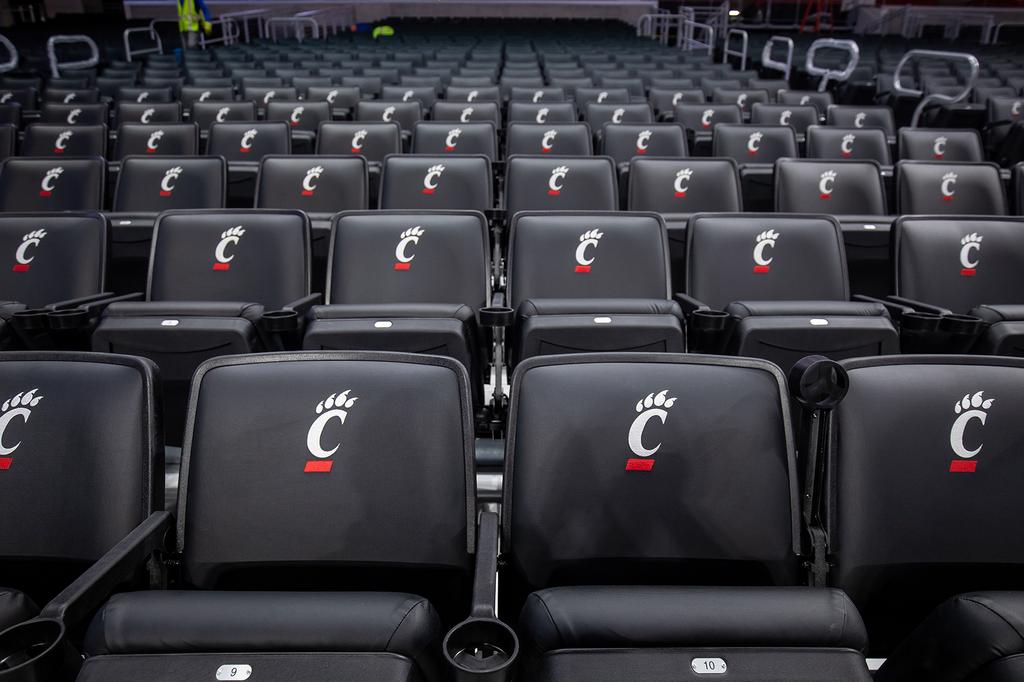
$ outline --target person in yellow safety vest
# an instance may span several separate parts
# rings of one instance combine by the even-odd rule
[[[186,47],[193,48],[198,45],[198,31],[201,23],[204,33],[209,35],[212,29],[211,14],[203,0],[177,0],[177,6],[179,21],[179,31],[187,35]]]
[[[390,37],[394,36],[395,32],[394,28],[388,25],[378,25],[373,30],[371,35],[375,41],[381,37]]]

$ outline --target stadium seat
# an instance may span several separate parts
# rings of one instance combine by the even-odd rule
[[[714,126],[712,142],[712,156],[731,158],[736,161],[739,167],[746,209],[764,211],[771,210],[771,194],[774,181],[774,162],[780,158],[798,157],[799,153],[795,130],[789,126],[771,126],[719,123]]]
[[[589,126],[584,123],[567,123],[545,124],[515,122],[509,124],[506,130],[506,157],[521,155],[554,154],[558,156],[593,156],[593,139]]]
[[[904,161],[897,162],[896,170],[897,190],[897,209],[900,214],[992,215],[1006,215],[1008,211],[1005,193],[998,166],[991,163],[948,163],[944,161]]]
[[[71,126],[40,123],[35,123],[27,126],[21,145],[21,155],[39,157],[105,157],[107,152],[107,127],[102,124],[91,126]]]
[[[623,124],[605,123],[602,139],[602,154],[610,157],[620,166],[627,166],[633,158],[639,156],[683,158],[687,156],[687,151],[685,131],[682,126],[673,123]]]
[[[303,682],[323,679],[324,672],[373,680],[440,682],[446,678],[441,651],[442,628],[468,611],[476,539],[471,408],[465,370],[449,358],[345,352],[328,357],[318,354],[289,354],[252,358],[226,358],[205,363],[196,375],[177,514],[182,523],[172,531],[181,559],[182,589],[156,589],[113,594],[91,622],[84,643],[85,661],[78,680],[201,676],[221,668],[223,677],[236,665]],[[139,548],[155,545],[171,527],[169,516],[156,514],[106,557],[103,585],[113,585],[122,566],[141,567]],[[83,617],[80,593],[70,592],[64,622]],[[395,414],[424,419],[420,428],[396,426]],[[227,490],[264,490],[268,495],[237,494],[225,507]],[[299,453],[284,455],[293,442]]]
[[[863,625],[851,601],[839,590],[802,587],[796,459],[790,427],[787,382],[776,367],[760,360],[711,358],[664,354],[603,354],[534,358],[519,366],[513,385],[503,506],[503,567],[499,605],[517,616],[523,645],[523,676],[529,680],[607,682],[629,679],[674,680],[682,674],[764,682],[818,679],[863,681],[871,679],[860,651],[868,645]],[[551,452],[560,452],[557,466],[551,465]],[[564,523],[549,523],[557,515]]]
[[[0,592],[0,631],[37,616],[38,610],[145,519],[164,505],[163,448],[159,440],[158,383],[155,367],[145,359],[88,353],[21,352],[0,354],[0,381],[4,386],[2,431],[6,438],[0,465],[0,512],[7,521],[0,542],[0,562],[4,576]],[[84,218],[62,218],[51,239],[69,236],[68,225]]]
[[[667,239],[663,220],[655,213],[607,213],[578,210],[568,214],[560,211],[518,213],[511,219],[506,300],[516,316],[510,353],[511,365],[534,355],[605,351],[649,351],[680,352],[684,347],[680,306],[671,300]]]
[[[903,216],[894,224],[894,254],[896,269],[895,303],[910,306],[920,313],[928,327],[916,331],[920,351],[972,352],[986,354],[1014,356],[1024,355],[1021,335],[1024,331],[1024,296],[1020,295],[1021,264],[1024,260],[1024,218]],[[952,263],[949,268],[938,267],[945,261]]]
[[[518,122],[543,124],[566,123],[576,123],[578,119],[575,104],[571,102],[555,101],[541,101],[537,102],[527,101],[510,101],[508,105],[507,118],[509,123]]]
[[[208,133],[213,125],[217,123],[233,122],[247,122],[256,120],[256,103],[249,101],[208,101],[198,101],[193,104],[191,119],[199,125],[201,132]]]
[[[486,156],[466,154],[443,156],[409,155],[394,154],[385,158],[380,189],[379,208],[384,209],[444,210],[458,209],[463,210],[487,211],[493,209],[493,191],[490,161]]]
[[[466,154],[483,155],[493,162],[497,157],[497,134],[494,124],[488,120],[483,122],[458,123],[450,122],[418,122],[413,130],[411,153],[416,154],[442,155],[447,154]]]
[[[417,122],[423,119],[422,105],[417,101],[393,101],[373,100],[375,101],[361,100],[356,107],[355,121],[363,121],[394,122],[398,123],[404,132],[409,133]]]
[[[312,153],[315,147],[315,136],[321,122],[331,121],[331,104],[325,101],[283,100],[274,100],[266,105],[266,120],[273,121],[283,121],[287,123],[291,131],[293,139],[292,143],[295,153]]]
[[[228,163],[228,206],[252,207],[255,190],[255,181],[261,159],[268,155],[291,154],[291,136],[288,124],[282,121],[241,121],[235,122],[214,123],[210,129],[205,154],[224,157]]]
[[[115,109],[114,116],[116,124],[131,123],[154,124],[163,123],[177,123],[183,121],[181,102],[151,103],[119,102]]]
[[[369,205],[369,180],[366,160],[360,156],[306,156],[272,155],[263,158],[257,179],[254,207],[258,209],[291,209],[304,211],[311,221],[312,280],[316,289],[321,289],[327,275],[327,262],[330,243],[331,219],[337,212],[367,209]]]
[[[0,211],[59,211],[98,210],[103,207],[106,169],[104,160],[100,157],[59,159],[49,158],[11,157],[0,163]]]
[[[901,648],[900,644],[933,608],[962,591],[1021,589],[1019,570],[1021,544],[1015,536],[1002,534],[998,543],[990,534],[1000,529],[988,521],[994,517],[1015,517],[1020,502],[1014,485],[1021,463],[1015,455],[1022,428],[1015,409],[1022,397],[1024,367],[1019,359],[939,356],[905,356],[844,361],[850,391],[830,416],[831,440],[825,464],[831,485],[823,491],[820,511],[834,563],[829,582],[846,591],[864,616],[874,656],[891,655],[876,680],[1005,680],[1019,678],[1019,659],[996,664],[992,661],[1015,653],[1016,633],[1008,644],[1002,633],[970,617],[979,604],[965,603],[945,608],[944,631],[935,628],[934,619]],[[1008,612],[993,607],[984,614],[1002,628],[1016,621]]]
[[[166,436],[169,444],[180,444],[188,386],[195,368],[205,359],[220,355],[279,349],[299,342],[302,315],[320,296],[310,294],[309,220],[299,211],[252,209],[245,211],[166,211],[160,214],[153,229],[153,244],[146,293],[135,300],[108,305],[93,336],[93,350],[134,354],[153,359],[160,367],[164,385]]]
[[[476,311],[490,304],[489,232],[486,219],[479,212],[349,211],[336,216],[333,222],[332,256],[325,293],[325,305],[313,307],[302,347],[309,350],[336,350],[365,349],[446,355],[460,361],[468,369],[473,385],[474,404],[482,406],[484,357],[483,338],[476,325]]]
[[[851,301],[841,229],[837,219],[821,215],[766,214],[698,214],[689,219],[686,279],[687,311],[691,320],[691,350],[765,358],[787,369],[807,355],[823,355],[837,359],[899,352],[899,337],[883,304],[875,302]],[[701,324],[708,324],[708,332],[697,334]]]
[[[750,123],[756,125],[781,125],[793,127],[799,141],[806,134],[808,127],[818,123],[818,117],[817,110],[812,106],[790,106],[757,102],[751,105]]]
[[[506,166],[505,209],[510,219],[519,211],[552,210],[598,210],[613,211],[618,210],[618,196],[617,181],[614,161],[608,157],[568,157],[538,155],[509,157]]]
[[[871,160],[883,166],[892,166],[892,160],[890,147],[884,130],[880,128],[851,128],[814,125],[807,128],[807,142],[806,157],[814,159],[834,159]]]
[[[59,125],[91,125],[106,124],[108,120],[108,107],[107,103],[83,104],[71,104],[53,103],[47,102],[42,107],[41,122]]]
[[[914,160],[937,160],[951,162],[980,162],[985,160],[981,138],[978,132],[974,130],[917,129],[904,127],[899,130],[898,141],[900,158]]]
[[[471,102],[437,102],[433,107],[432,112],[433,120],[440,121],[464,123],[477,122],[490,122],[497,128],[501,127],[502,123],[500,107],[496,102],[475,101]]]
[[[849,128],[882,128],[889,137],[896,136],[896,124],[892,109],[886,106],[834,105],[827,108],[827,125]]]
[[[119,126],[112,159],[119,162],[128,155],[158,156],[196,156],[199,152],[199,127],[194,123],[146,124],[136,123],[124,123]]]

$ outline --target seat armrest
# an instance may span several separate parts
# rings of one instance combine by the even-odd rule
[[[707,310],[711,309],[708,305],[683,293],[673,293],[673,298],[680,306],[685,314],[689,315],[691,313],[697,310]]]
[[[853,295],[852,301],[876,303],[884,306],[892,319],[897,320],[905,313],[914,312],[914,308],[892,300],[878,298],[865,295]]]
[[[946,315],[953,314],[951,310],[937,306],[935,306],[911,299],[892,295],[886,297],[887,301],[909,308],[914,311],[934,313],[941,315]]]
[[[496,611],[496,591],[499,543],[499,529],[498,516],[495,512],[483,511],[479,517],[476,548],[476,556],[471,611],[471,617],[494,618]]]
[[[173,529],[171,513],[164,511],[154,512],[43,608],[40,617],[58,619],[66,625],[80,623],[105,602],[116,587],[128,580],[141,569],[153,553],[165,548],[168,534]]]
[[[283,307],[284,310],[292,310],[304,316],[313,306],[321,304],[323,296],[321,293],[313,293],[288,304]]]
[[[144,294],[139,292],[117,296],[111,292],[105,292],[100,294],[58,302],[48,306],[48,310],[57,311],[76,309],[81,309],[91,313],[101,312],[112,303],[144,300]]]

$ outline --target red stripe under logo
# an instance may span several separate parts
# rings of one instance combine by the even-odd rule
[[[332,471],[333,461],[311,460],[306,462],[304,470],[304,473],[328,473]]]
[[[770,271],[770,266],[766,265],[755,265],[753,269],[753,273],[766,273]]]
[[[423,188],[422,191],[423,194],[434,194],[435,190],[436,189],[427,188]]]
[[[12,269],[13,272],[27,272],[30,268],[30,264],[23,264],[19,263],[14,265]]]
[[[960,271],[961,276],[970,277],[975,276],[976,272],[976,268],[965,268]]]
[[[301,194],[301,195],[305,197],[309,197],[314,195],[314,192],[312,191],[307,190],[303,190]]]
[[[686,192],[676,192],[674,193],[676,198],[685,198],[686,196]]]
[[[826,200],[830,199],[830,196],[832,195],[823,193],[819,195],[821,199]]]
[[[249,148],[240,148],[240,152],[243,153],[250,153],[251,149]]]
[[[587,265],[578,265],[574,268],[576,273],[589,273],[591,270],[591,266]]]
[[[953,460],[950,465],[949,472],[954,473],[972,473],[976,472],[977,465],[977,461],[961,460]]]
[[[406,263],[396,262],[394,265],[394,270],[407,271],[411,269],[411,263]]]
[[[53,152],[56,154],[60,154],[64,153],[64,149],[56,148],[54,148]]]
[[[212,269],[216,271],[225,271],[230,269],[230,263],[214,263]]]
[[[548,195],[552,196],[556,196],[560,195],[560,190],[552,190],[548,189]]]
[[[40,191],[39,194],[40,197],[50,197],[53,193],[49,191]]]
[[[625,468],[626,471],[651,471],[656,461],[652,459],[629,458],[626,463]]]
[[[11,466],[13,459],[9,457],[0,457],[0,470],[8,470]]]
[[[445,149],[446,152],[451,152],[455,150],[455,147],[453,146],[446,146]]]
[[[168,191],[163,191],[163,190],[158,194],[162,197],[168,197],[172,195],[172,192]]]
[[[944,195],[943,197],[943,201],[951,201],[953,200],[953,196],[951,195]]]
[[[551,151],[551,149],[546,148],[542,148],[542,153],[550,153]]]

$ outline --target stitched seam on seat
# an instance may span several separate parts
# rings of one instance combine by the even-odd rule
[[[551,613],[545,600],[535,594],[533,596],[541,603],[560,641],[560,645],[564,646],[565,639]]]
[[[402,618],[402,619],[393,631],[384,647],[389,650],[390,650],[391,641],[401,628],[404,623],[412,613],[415,610],[421,605],[425,603],[426,599],[420,599],[408,609],[407,613]]]
[[[1024,643],[1024,635],[1004,617],[986,604],[971,598],[964,596],[958,596],[957,600],[963,602],[968,602],[976,605],[984,609],[1006,624],[1010,629],[1014,631]],[[997,658],[993,658],[971,671],[972,675],[993,662]],[[998,657],[1003,659],[1003,656]]]

